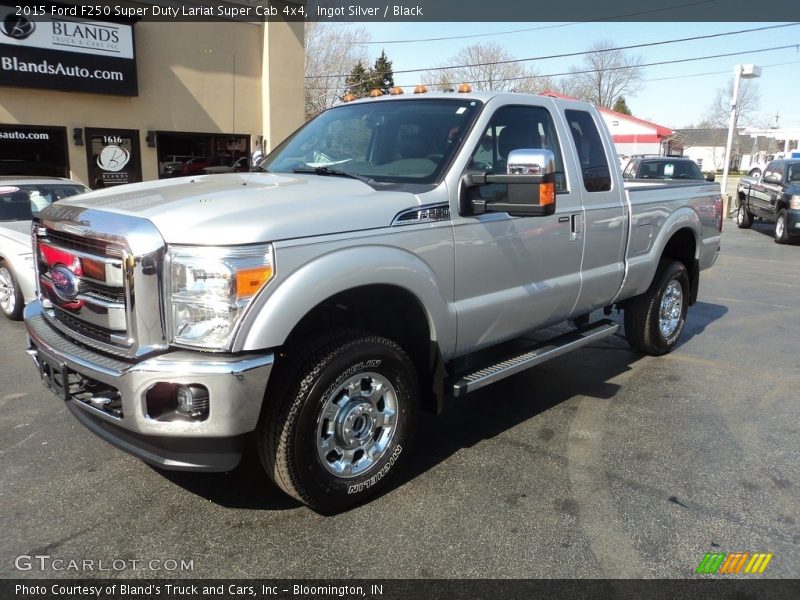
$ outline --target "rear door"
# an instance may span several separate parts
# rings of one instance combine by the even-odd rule
[[[581,271],[582,285],[575,312],[581,314],[608,305],[619,291],[624,274],[625,245],[627,234],[627,215],[623,200],[624,192],[618,170],[606,148],[613,147],[605,128],[596,121],[599,117],[595,111],[577,108],[569,108],[563,111],[575,157],[579,163],[574,166],[579,175],[583,214],[576,234],[584,237],[584,251]]]

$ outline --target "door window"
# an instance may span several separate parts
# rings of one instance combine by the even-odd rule
[[[565,113],[578,155],[585,191],[590,192],[610,191],[611,187],[611,178],[609,164],[600,134],[590,113],[585,111],[577,110],[566,110]]]
[[[498,110],[493,116],[491,121],[474,152],[469,166],[469,170],[489,171],[495,174],[506,174],[508,154],[513,150],[522,149],[548,149],[554,153],[556,168],[555,184],[557,193],[567,191],[566,180],[564,175],[563,160],[555,128],[550,114],[545,108],[530,106],[506,106]],[[494,185],[506,187],[503,183]]]

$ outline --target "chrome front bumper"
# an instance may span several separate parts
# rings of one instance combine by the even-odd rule
[[[42,374],[42,365],[118,391],[121,402],[120,416],[116,416],[89,403],[71,396],[69,383],[66,390],[55,390],[51,380],[44,383],[65,400],[66,407],[88,428],[107,441],[147,462],[166,469],[187,470],[226,471],[236,466],[240,460],[244,437],[256,428],[264,395],[274,360],[273,353],[230,356],[184,351],[174,351],[134,363],[107,356],[76,344],[51,327],[44,318],[40,301],[26,305],[24,315],[29,343],[28,351]],[[148,415],[146,393],[159,383],[175,385],[203,385],[209,390],[210,408],[207,418],[201,421],[183,420],[167,421],[155,419]]]

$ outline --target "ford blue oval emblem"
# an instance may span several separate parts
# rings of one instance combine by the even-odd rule
[[[60,265],[53,268],[49,272],[49,276],[53,286],[53,290],[60,299],[66,301],[74,300],[77,296],[79,291],[79,279],[66,266]]]

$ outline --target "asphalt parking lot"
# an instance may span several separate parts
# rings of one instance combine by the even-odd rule
[[[800,352],[800,269],[800,246],[778,246],[771,241],[771,225],[758,223],[743,232],[726,220],[722,255],[714,268],[703,273],[698,304],[691,309],[681,345],[665,358],[634,355],[622,337],[613,337],[452,403],[442,417],[423,417],[413,449],[390,491],[368,504],[334,517],[321,516],[284,497],[249,459],[232,474],[164,474],[107,445],[84,429],[40,383],[25,350],[24,326],[0,319],[0,530],[0,577],[267,577],[452,578],[692,577],[705,552],[768,552],[774,555],[763,577],[800,577]],[[110,572],[43,569],[18,570],[18,556],[49,555],[51,559],[109,561],[191,561],[192,570],[172,571],[128,567]]]

